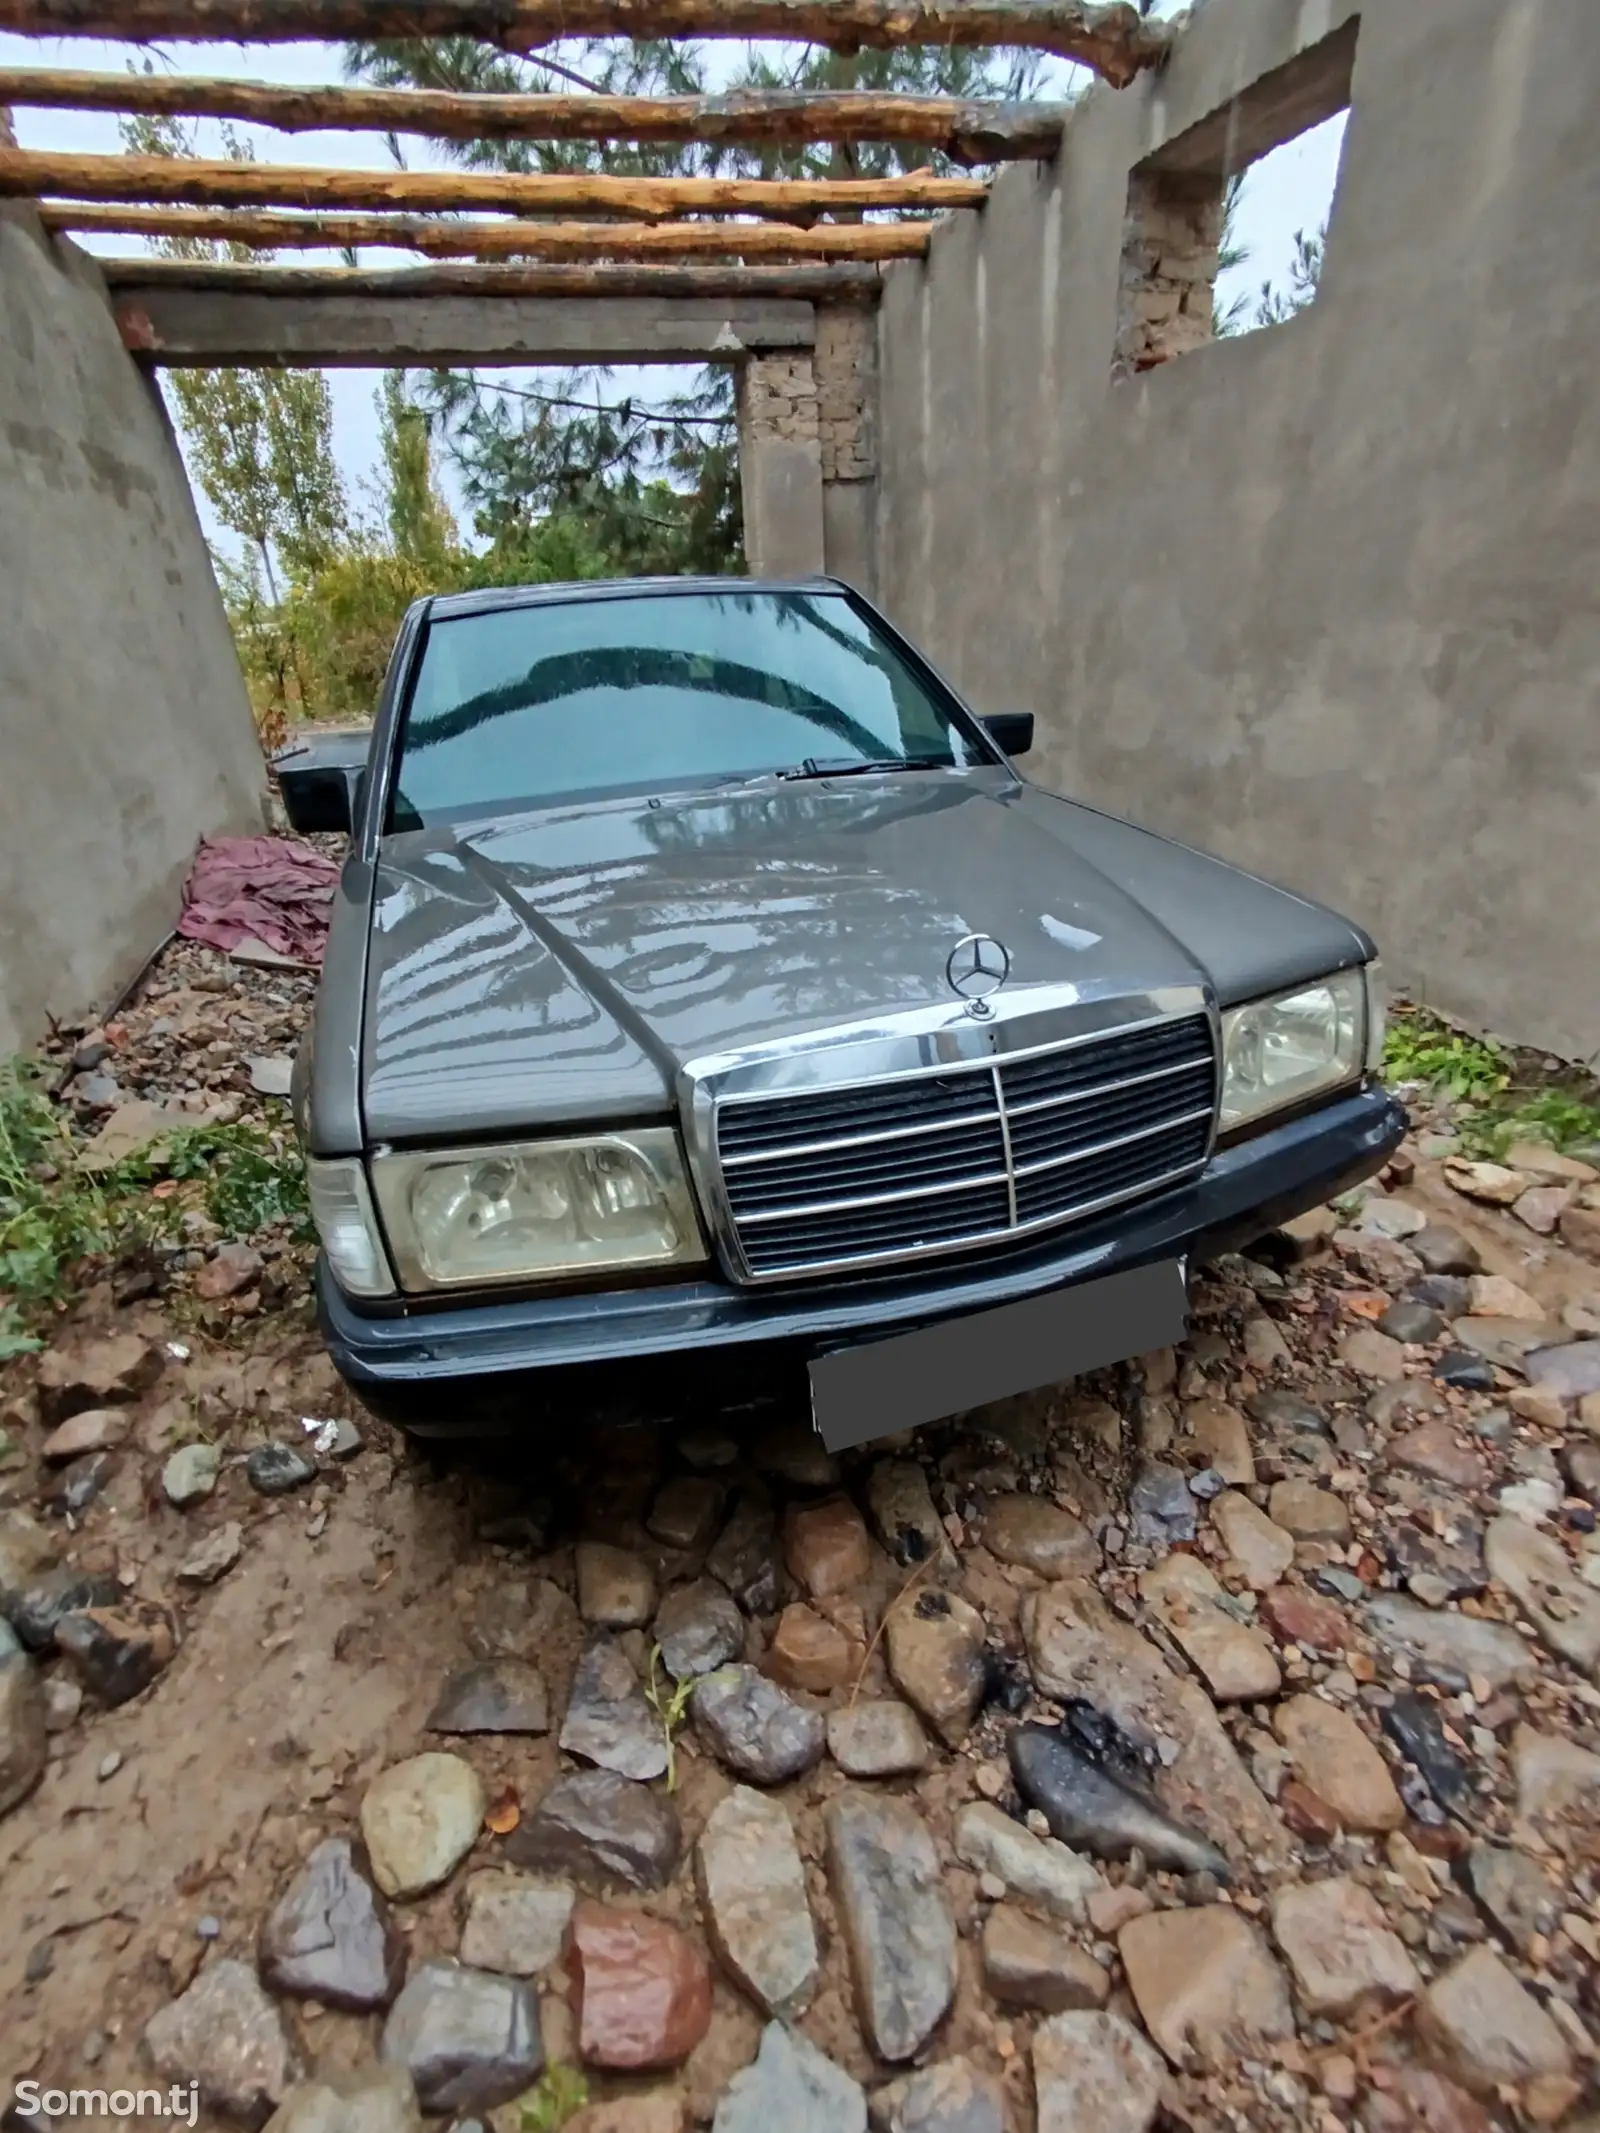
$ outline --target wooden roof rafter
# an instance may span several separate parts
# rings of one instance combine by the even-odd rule
[[[603,264],[557,263],[526,265],[448,263],[409,268],[294,267],[243,262],[117,258],[97,261],[108,286],[119,298],[133,292],[167,290],[277,297],[326,296],[421,299],[445,296],[510,297],[614,294],[692,296],[760,295],[790,298],[875,299],[881,284],[876,266],[850,263],[667,265],[622,260]]]
[[[988,196],[985,181],[919,173],[886,179],[770,180],[695,177],[643,178],[581,173],[533,174],[469,171],[400,171],[340,169],[159,156],[65,154],[0,148],[0,197],[231,207],[444,211],[483,209],[525,214],[598,213],[655,222],[690,213],[727,213],[809,220],[834,212],[977,206]]]
[[[39,211],[48,230],[79,235],[113,234],[233,244],[268,251],[388,246],[432,258],[492,261],[523,259],[544,261],[738,259],[773,261],[874,261],[925,256],[931,223],[924,219],[861,224],[819,223],[807,229],[775,221],[683,220],[653,224],[611,221],[482,221],[394,214],[282,214],[244,210],[58,204],[45,201]]]
[[[1009,102],[863,92],[748,92],[706,96],[637,96],[473,93],[335,85],[308,87],[209,77],[0,66],[0,107],[92,110],[125,114],[215,118],[293,132],[312,130],[376,131],[455,140],[625,140],[658,144],[789,146],[815,142],[910,142],[939,150],[956,161],[971,164],[1055,154],[1069,107],[1057,101]]]
[[[1115,86],[1124,86],[1166,56],[1171,31],[1142,16],[1130,0],[829,0],[0,0],[0,31],[146,42],[169,39],[251,43],[467,35],[512,52],[533,52],[568,37],[775,39],[817,44],[844,51],[912,45],[1010,46],[1040,50],[1087,66]]]

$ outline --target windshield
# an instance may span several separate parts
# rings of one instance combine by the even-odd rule
[[[993,760],[954,721],[954,714],[842,594],[730,590],[582,599],[445,618],[431,623],[404,724],[391,826],[399,830],[514,808],[624,792],[679,788],[775,773],[814,775],[866,765],[955,767]]]

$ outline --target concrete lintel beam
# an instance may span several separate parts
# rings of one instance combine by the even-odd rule
[[[244,293],[134,287],[119,287],[115,304],[125,343],[135,355],[164,366],[351,367],[735,361],[752,349],[810,348],[815,339],[815,307],[798,300],[495,297],[266,296]]]

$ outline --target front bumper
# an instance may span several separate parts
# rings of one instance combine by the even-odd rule
[[[1192,1185],[1013,1254],[923,1264],[900,1275],[746,1290],[714,1278],[598,1294],[577,1292],[384,1316],[359,1312],[319,1265],[319,1316],[332,1358],[344,1378],[372,1404],[420,1427],[467,1427],[467,1418],[439,1411],[438,1393],[447,1381],[473,1379],[472,1393],[488,1395],[527,1375],[571,1366],[746,1349],[752,1344],[782,1344],[806,1354],[1058,1288],[1180,1253],[1202,1260],[1239,1245],[1347,1189],[1378,1169],[1406,1131],[1406,1114],[1394,1097],[1374,1085],[1218,1152]]]

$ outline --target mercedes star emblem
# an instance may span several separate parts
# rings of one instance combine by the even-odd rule
[[[1011,964],[1009,952],[1001,942],[987,934],[971,934],[962,938],[951,951],[946,964],[946,980],[953,992],[966,1003],[967,1012],[977,1018],[989,1015],[988,998],[1005,983]]]

